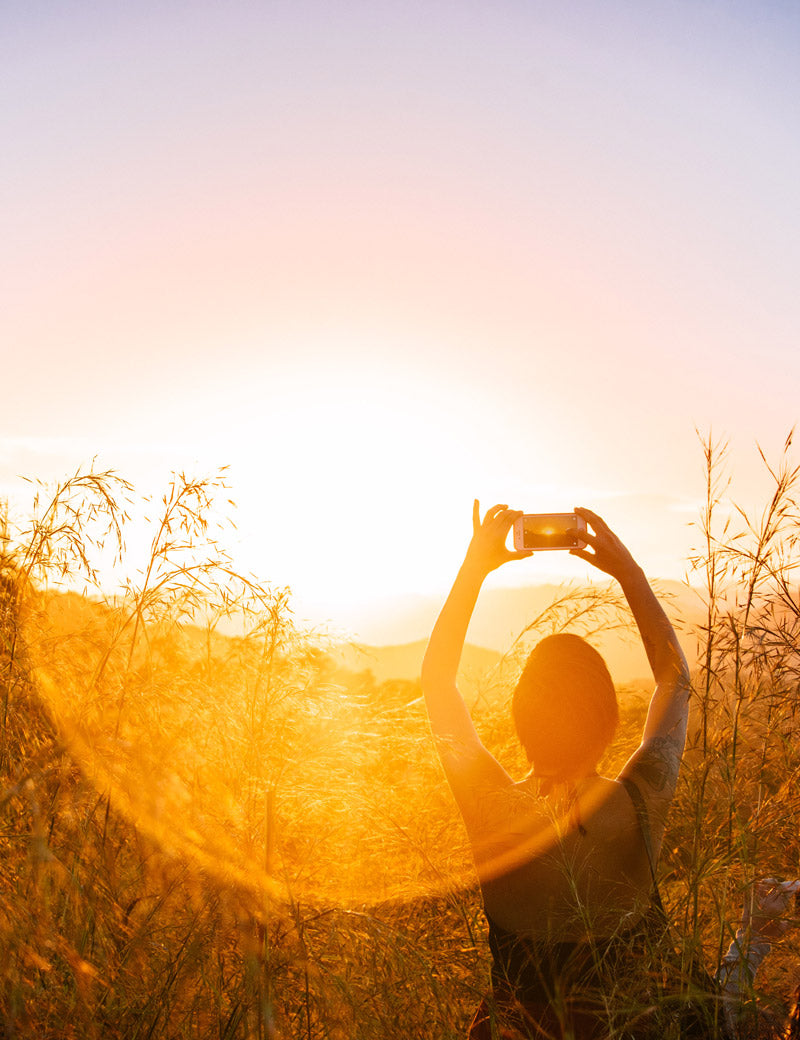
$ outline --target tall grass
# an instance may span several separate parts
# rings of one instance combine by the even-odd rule
[[[2,1037],[441,1038],[461,1036],[488,982],[488,954],[469,850],[433,750],[415,681],[376,682],[371,674],[338,667],[322,640],[295,628],[288,592],[238,572],[224,547],[227,495],[224,473],[204,481],[176,475],[160,501],[146,506],[152,532],[147,560],[131,568],[124,546],[128,519],[140,506],[130,485],[113,473],[88,470],[51,489],[37,487],[29,517],[18,522],[4,513],[0,538],[0,989]],[[661,880],[677,932],[713,966],[738,924],[739,907],[754,877],[798,873],[796,720],[798,683],[797,478],[789,440],[777,465],[764,464],[771,491],[763,511],[754,517],[729,505],[725,447],[704,442],[707,495],[690,576],[699,589],[703,621],[690,626],[698,647],[689,749],[661,863]],[[507,700],[519,663],[515,650],[481,686],[474,713],[485,741],[513,772],[525,768],[511,731]],[[602,586],[574,592],[529,624],[518,645],[565,624],[590,631],[622,622],[616,595]],[[629,690],[623,698],[620,731],[604,766],[617,770],[638,740],[647,701]],[[758,985],[780,1001],[791,988],[794,969],[788,946],[769,960]],[[112,592],[100,587],[100,562],[111,559],[121,580]]]
[[[800,757],[797,750],[800,622],[797,580],[800,513],[797,494],[800,470],[791,460],[792,433],[776,465],[759,452],[768,483],[764,506],[754,512],[731,502],[728,448],[725,442],[703,441],[706,499],[697,527],[698,549],[690,561],[705,619],[694,628],[698,646],[694,708],[679,792],[665,859],[675,919],[683,934],[702,946],[709,962],[714,963],[735,933],[743,900],[750,898],[754,879],[763,876],[795,877],[800,873],[797,780]],[[778,955],[771,962],[764,985],[775,994],[789,989],[789,979],[796,974],[786,955]]]

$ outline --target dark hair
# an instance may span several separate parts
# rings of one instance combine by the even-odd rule
[[[512,713],[518,736],[537,774],[558,779],[572,779],[583,768],[594,768],[613,737],[619,715],[615,689],[608,669],[601,655],[582,638],[574,634],[560,633],[543,638],[532,650],[513,694]]]

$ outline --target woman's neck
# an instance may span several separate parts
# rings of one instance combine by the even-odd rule
[[[596,769],[591,769],[574,776],[563,777],[537,773],[534,766],[525,779],[526,784],[530,784],[540,796],[548,796],[563,797],[577,794],[580,788],[588,781],[595,781],[598,777]]]

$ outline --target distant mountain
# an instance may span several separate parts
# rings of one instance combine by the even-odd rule
[[[465,693],[478,694],[502,678],[498,669],[506,655],[512,656],[515,639],[538,619],[540,623],[521,641],[520,652],[551,630],[554,612],[560,620],[585,608],[587,591],[574,586],[549,584],[540,586],[485,588],[479,600],[468,633],[461,664],[460,682]],[[441,597],[411,597],[391,603],[387,609],[375,608],[351,642],[337,641],[325,648],[339,665],[353,671],[370,670],[378,682],[394,679],[418,680],[428,637],[441,606]],[[650,671],[643,648],[634,629],[602,628],[588,635],[589,640],[604,656],[617,685],[650,681]],[[691,667],[697,662],[697,642],[690,628],[703,620],[702,603],[697,593],[680,582],[659,582],[656,590],[675,625]],[[100,604],[74,593],[50,595],[47,608],[50,623],[56,632],[80,629],[92,624],[103,624],[105,610]],[[189,625],[183,627],[184,639],[206,640],[205,631]],[[611,586],[598,584],[589,595],[603,595]],[[580,622],[566,627],[583,633]],[[213,639],[224,642],[226,636],[219,631]]]
[[[428,640],[420,640],[412,643],[379,647],[353,644],[341,644],[330,653],[336,663],[352,671],[370,670],[378,682],[394,679],[417,680],[420,675],[422,661]],[[467,644],[462,655],[459,680],[465,692],[478,692],[496,670],[501,661],[502,655],[494,650]]]
[[[492,668],[510,648],[521,632],[539,618],[542,622],[526,639],[529,643],[553,630],[547,618],[553,615],[553,604],[561,603],[557,611],[561,618],[585,607],[584,591],[574,586],[549,584],[521,587],[488,588],[483,591],[469,629],[463,664],[466,673]],[[402,598],[374,609],[362,618],[355,618],[354,636],[367,663],[377,678],[417,678],[428,637],[442,603],[441,597],[420,597]],[[646,656],[634,628],[628,631],[620,630],[602,631],[588,636],[589,640],[604,656],[617,684],[650,677]],[[657,582],[657,591],[677,629],[689,662],[693,664],[697,655],[696,641],[687,628],[701,620],[702,608],[698,594],[680,582]],[[613,586],[598,584],[589,595],[602,595]],[[582,631],[579,623],[568,625],[571,630]]]

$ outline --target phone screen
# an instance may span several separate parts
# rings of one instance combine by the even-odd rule
[[[576,547],[581,543],[574,535],[567,535],[567,531],[577,526],[577,517],[573,514],[537,514],[522,516],[522,548],[534,550],[539,549],[568,549]]]

